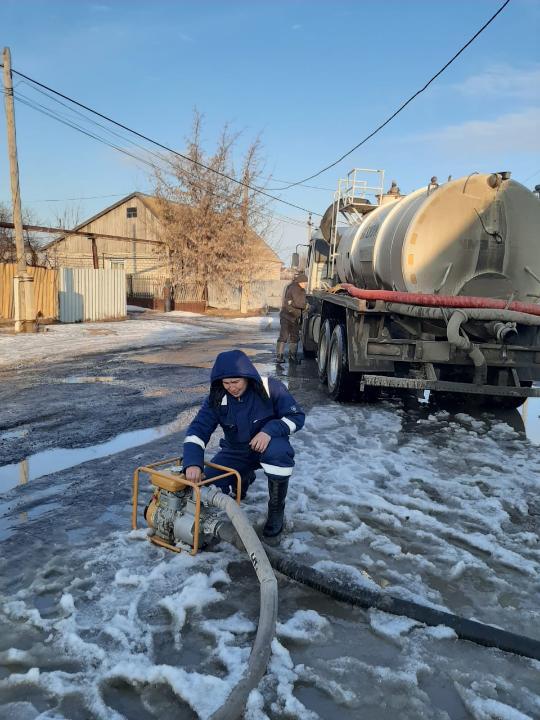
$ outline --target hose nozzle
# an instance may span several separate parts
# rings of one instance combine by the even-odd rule
[[[494,322],[492,327],[493,333],[498,341],[503,344],[507,341],[507,337],[512,334],[516,335],[517,333],[516,322]]]

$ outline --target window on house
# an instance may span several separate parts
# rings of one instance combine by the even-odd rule
[[[111,269],[123,270],[125,266],[125,261],[122,259],[111,259],[110,263],[111,265]]]
[[[127,207],[127,218],[136,218],[137,216],[137,207]]]

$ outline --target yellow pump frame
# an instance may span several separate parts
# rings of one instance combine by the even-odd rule
[[[199,549],[199,531],[201,500],[200,487],[220,480],[232,475],[236,476],[236,502],[240,506],[241,492],[241,477],[239,472],[233,469],[210,462],[204,462],[204,466],[223,471],[221,475],[196,483],[187,479],[184,474],[173,473],[169,471],[155,468],[161,468],[165,465],[173,464],[180,465],[182,461],[182,457],[173,457],[144,466],[139,467],[134,471],[132,499],[132,529],[137,530],[137,520],[139,485],[139,478],[141,473],[148,473],[151,484],[157,488],[166,490],[170,492],[176,492],[188,486],[192,488],[194,492],[196,508],[194,526],[194,545],[189,554],[196,555]],[[157,545],[179,553],[182,549],[170,544],[156,536],[149,536],[149,540]]]

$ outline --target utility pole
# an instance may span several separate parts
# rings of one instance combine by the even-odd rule
[[[3,73],[9,162],[10,166],[10,176],[17,259],[17,270],[14,280],[15,332],[36,332],[33,278],[29,275],[26,265],[20,192],[16,140],[15,120],[11,66],[11,57],[9,48],[3,48]]]

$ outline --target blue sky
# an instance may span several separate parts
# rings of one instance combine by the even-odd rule
[[[205,140],[210,150],[222,125],[228,120],[246,143],[261,132],[267,166],[277,180],[297,180],[315,172],[353,146],[426,82],[500,6],[503,0],[424,0],[346,1],[288,0],[124,1],[1,0],[0,9],[0,43],[11,48],[13,67],[164,143],[182,150],[195,105],[206,115]],[[381,168],[407,192],[425,184],[433,174],[442,180],[476,171],[512,170],[513,177],[531,187],[540,181],[540,0],[514,0],[464,54],[424,93],[364,147],[311,183],[327,190],[298,187],[282,193],[282,198],[322,213],[330,203],[337,179],[355,166]],[[135,189],[148,191],[152,188],[145,167],[19,103],[16,107],[22,200],[44,222],[52,222],[56,213],[75,205],[83,219]],[[284,259],[306,236],[305,228],[278,220],[275,235]],[[4,120],[0,121],[0,201],[10,200]],[[275,211],[305,222],[307,214],[276,204]],[[43,98],[26,84],[19,84],[15,90],[41,102]],[[41,201],[98,195],[113,197],[53,203]]]

